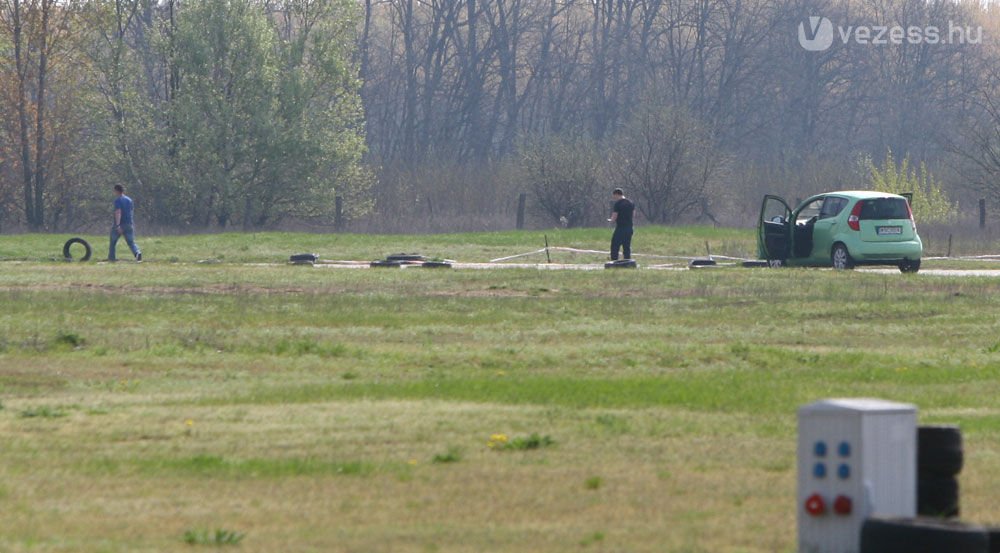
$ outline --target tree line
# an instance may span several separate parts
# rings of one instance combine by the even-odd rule
[[[170,226],[261,228],[289,216],[320,217],[331,213],[334,193],[363,196],[373,177],[361,161],[364,150],[364,124],[354,52],[355,4],[345,0],[290,0],[278,2],[211,0],[154,2],[143,0],[1,0],[0,5],[0,92],[4,100],[0,110],[0,216],[34,230],[70,228],[107,216],[108,191],[112,183],[124,183],[139,199],[146,221]]]
[[[635,198],[643,219],[661,224],[687,220],[744,221],[765,191],[800,197],[828,189],[871,185],[871,159],[906,160],[927,169],[948,194],[1000,196],[1000,57],[997,50],[1000,22],[988,4],[915,0],[97,0],[0,0],[0,228],[69,229],[105,216],[106,188],[119,181],[135,192],[146,219],[166,226],[262,228],[297,220],[331,222],[334,195],[344,196],[359,229],[413,230],[510,226],[517,193],[528,192],[539,224],[587,225],[603,220],[608,190],[621,185]],[[800,44],[800,29],[812,16],[824,17],[835,27],[832,45],[810,52]],[[885,44],[856,32],[860,28],[887,29]],[[944,40],[911,40],[933,26]]]

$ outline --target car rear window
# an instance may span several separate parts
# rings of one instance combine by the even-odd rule
[[[862,200],[862,207],[859,218],[862,220],[876,220],[905,219],[909,219],[909,212],[907,208],[906,200],[902,198],[879,198],[875,199]]]

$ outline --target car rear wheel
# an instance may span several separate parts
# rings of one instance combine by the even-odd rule
[[[902,273],[917,273],[920,268],[921,262],[918,258],[917,260],[904,260],[899,264],[899,268]]]
[[[837,270],[846,270],[853,269],[855,264],[848,251],[845,245],[839,243],[834,246],[832,251],[831,258],[833,268]]]

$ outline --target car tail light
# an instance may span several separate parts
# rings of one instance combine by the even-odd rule
[[[912,226],[913,230],[916,231],[915,221],[914,218],[911,206],[910,205],[909,200],[908,202],[907,200],[906,205],[908,212],[908,216]]]
[[[848,225],[852,230],[856,231],[860,231],[860,216],[863,205],[863,201],[858,201],[854,206],[848,218]]]

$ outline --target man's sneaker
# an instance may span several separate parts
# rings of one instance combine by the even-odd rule
[[[137,254],[136,255],[135,257],[137,262],[142,262],[142,254],[141,252]]]

